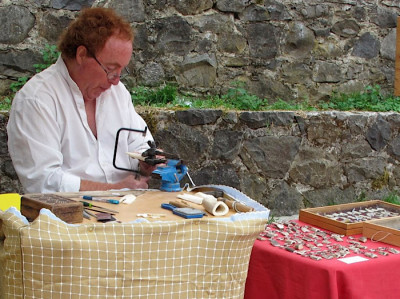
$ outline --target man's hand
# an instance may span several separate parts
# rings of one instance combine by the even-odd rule
[[[120,182],[116,184],[114,184],[118,186],[114,189],[121,189],[125,188],[134,189],[147,189],[148,187],[148,182],[149,178],[148,176],[144,176],[132,174]]]
[[[86,180],[81,180],[80,191],[89,191],[117,189],[122,189],[126,188],[131,189],[148,189],[148,184],[149,176],[140,176],[135,174],[131,174],[123,180],[117,183],[112,184],[106,183],[95,182]]]
[[[153,171],[157,168],[157,165],[151,165],[143,161],[139,160],[139,165],[140,173],[141,175],[149,177]]]

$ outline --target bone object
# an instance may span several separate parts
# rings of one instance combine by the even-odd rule
[[[202,204],[206,211],[215,216],[222,216],[226,215],[229,211],[229,207],[223,202],[222,201],[218,201],[215,197],[212,198],[210,197],[203,199]]]

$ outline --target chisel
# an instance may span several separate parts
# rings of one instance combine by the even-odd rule
[[[118,213],[119,212],[111,209],[110,209],[99,206],[94,205],[91,203],[86,202],[84,201],[80,201],[83,205],[85,208],[90,209],[95,211],[106,212]]]

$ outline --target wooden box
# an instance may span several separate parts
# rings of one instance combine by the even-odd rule
[[[58,217],[64,221],[68,223],[78,223],[82,222],[83,218],[83,204],[81,203],[59,195],[53,194],[28,194],[22,196],[21,201],[21,212],[29,221],[33,221],[38,216],[41,209],[44,208],[48,209],[52,212]]]
[[[374,241],[378,241],[397,246],[400,246],[400,217],[391,217],[393,218],[381,219],[363,222],[363,235],[369,238]]]
[[[375,208],[380,207],[391,212],[400,214],[400,205],[391,204],[383,201],[377,200],[370,200],[372,201],[359,202],[344,204],[321,207],[305,209],[301,209],[299,213],[299,220],[306,223],[343,235],[349,236],[347,235],[361,234],[363,231],[363,222],[357,222],[347,223],[331,219],[323,215],[342,212],[347,212],[363,208]]]

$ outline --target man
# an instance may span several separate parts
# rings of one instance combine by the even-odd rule
[[[148,177],[155,167],[129,157],[126,152],[142,152],[149,148],[148,141],[153,139],[148,129],[145,134],[132,132],[120,135],[116,163],[120,167],[134,169],[140,168],[141,176],[137,176],[132,172],[117,170],[113,165],[113,158],[116,135],[119,128],[131,128],[144,131],[147,125],[134,109],[129,92],[120,81],[121,74],[130,61],[132,53],[133,34],[130,25],[108,8],[90,8],[82,11],[78,18],[74,20],[60,38],[58,47],[61,53],[56,63],[32,78],[16,95],[13,102],[7,127],[9,152],[15,169],[26,192],[72,192],[90,190],[103,190],[127,188],[132,189],[148,187]]]

